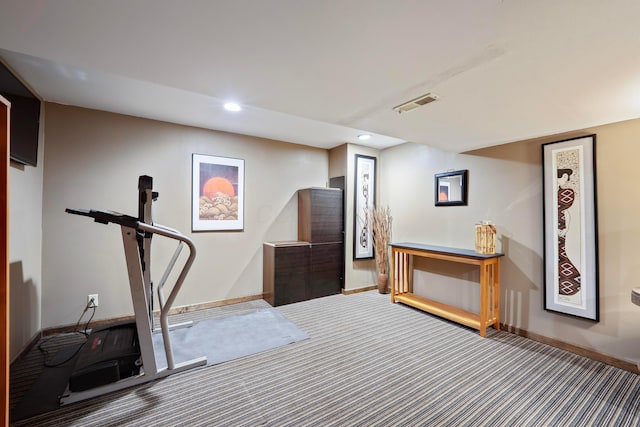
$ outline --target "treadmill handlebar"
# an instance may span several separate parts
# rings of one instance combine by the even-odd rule
[[[112,211],[77,209],[66,208],[65,212],[72,214],[91,217],[96,222],[104,224],[115,223],[120,225],[137,229],[140,222],[138,218]]]
[[[126,227],[132,228],[139,231],[147,232],[153,234],[158,234],[172,239],[184,242],[189,246],[191,251],[195,254],[195,247],[192,242],[188,237],[176,230],[159,224],[148,224],[139,220],[138,218],[112,211],[77,209],[66,208],[65,210],[67,213],[94,218],[94,221],[103,224],[114,223]]]

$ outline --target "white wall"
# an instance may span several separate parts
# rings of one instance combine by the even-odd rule
[[[194,239],[198,255],[175,306],[186,305],[259,295],[262,291],[262,245],[264,241],[297,239],[297,189],[313,186],[324,187],[328,179],[328,152],[324,150],[233,134],[186,127],[114,114],[47,103],[47,117],[43,209],[43,248],[42,327],[75,324],[86,303],[87,293],[99,293],[100,304],[96,319],[132,314],[120,229],[115,225],[100,225],[86,218],[64,213],[66,207],[113,210],[137,216],[137,177],[146,173],[154,178],[154,189],[161,194],[154,206],[154,221],[179,230]],[[191,167],[192,153],[245,159],[245,223],[243,232],[191,232]],[[161,269],[173,252],[174,244],[154,237],[152,257],[152,275],[156,284],[162,273]]]
[[[9,191],[10,251],[10,356],[12,362],[41,329],[41,300],[42,278],[41,272],[42,252],[42,215],[44,130],[45,120],[44,107],[41,112],[37,167],[11,163],[9,181],[10,187]]]
[[[523,214],[524,205],[508,203],[515,197],[509,189],[516,191],[516,183],[520,181],[530,181],[537,168],[519,164],[489,165],[486,160],[471,156],[460,155],[419,144],[406,144],[383,151],[381,155],[381,203],[390,206],[392,217],[392,242],[417,242],[435,245],[473,249],[475,240],[475,223],[481,220],[491,220],[498,224],[502,235],[507,236],[516,233],[525,233],[526,223],[515,222],[506,226],[505,219]],[[418,294],[478,313],[479,293],[477,284],[478,276],[474,270],[459,266],[452,268],[447,263],[415,259],[414,291]],[[435,206],[435,191],[434,174],[461,169],[468,169],[468,206]],[[435,268],[440,273],[435,276],[429,272]],[[514,186],[504,185],[506,177]],[[499,241],[498,250],[503,249]],[[518,171],[517,176],[510,169]]]
[[[390,205],[393,217],[393,241],[409,241],[474,249],[474,224],[480,220],[492,220],[497,226],[499,238],[498,250],[506,254],[502,260],[501,321],[510,326],[633,363],[640,361],[640,308],[630,303],[630,290],[639,285],[638,242],[640,238],[640,200],[637,196],[637,179],[634,174],[640,152],[640,119],[571,133],[499,146],[464,154],[454,154],[417,144],[407,144],[382,151],[380,156],[381,174],[380,185],[381,203]],[[596,133],[599,238],[600,292],[600,323],[547,311],[543,307],[544,283],[541,144],[587,134]],[[416,280],[420,283],[418,292],[435,292],[435,298],[457,303],[465,308],[477,305],[477,279],[472,272],[462,272],[450,280],[443,276],[428,276],[427,268],[419,269]],[[469,169],[469,206],[434,207],[434,174],[451,169]]]

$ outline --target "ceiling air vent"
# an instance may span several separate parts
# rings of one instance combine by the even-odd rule
[[[439,96],[431,93],[426,94],[421,96],[407,102],[399,105],[392,109],[400,114],[407,112],[437,100],[439,99]]]

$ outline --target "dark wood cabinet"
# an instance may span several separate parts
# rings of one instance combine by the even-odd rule
[[[263,244],[263,298],[273,306],[277,306],[340,293],[343,286],[344,256],[343,192],[339,189],[311,188],[298,191],[298,242],[268,242]]]
[[[343,199],[342,190],[338,189],[318,188],[310,188],[298,191],[298,239],[312,243],[323,243],[342,242],[344,229],[343,224]]]
[[[309,268],[311,252],[309,243],[303,242],[274,242],[272,243],[264,243],[263,248],[263,298],[273,306],[284,305],[309,299],[307,290],[308,286]]]
[[[316,298],[336,294],[341,292],[342,284],[343,245],[341,241],[337,243],[328,243],[312,244],[310,250],[310,255],[309,290],[310,298]]]

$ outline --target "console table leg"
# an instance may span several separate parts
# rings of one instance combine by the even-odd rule
[[[391,304],[395,303],[395,298],[397,282],[397,271],[396,258],[398,253],[395,248],[392,248],[391,253]]]
[[[481,264],[480,269],[480,314],[479,312],[480,320],[480,326],[479,330],[481,338],[486,336],[486,332],[488,313],[488,274],[487,270],[489,266],[485,264]]]
[[[500,328],[500,261],[501,260],[497,259],[494,265],[493,274],[493,292],[495,301],[494,302],[495,311],[494,313],[496,321],[495,320],[494,329],[499,330]]]

